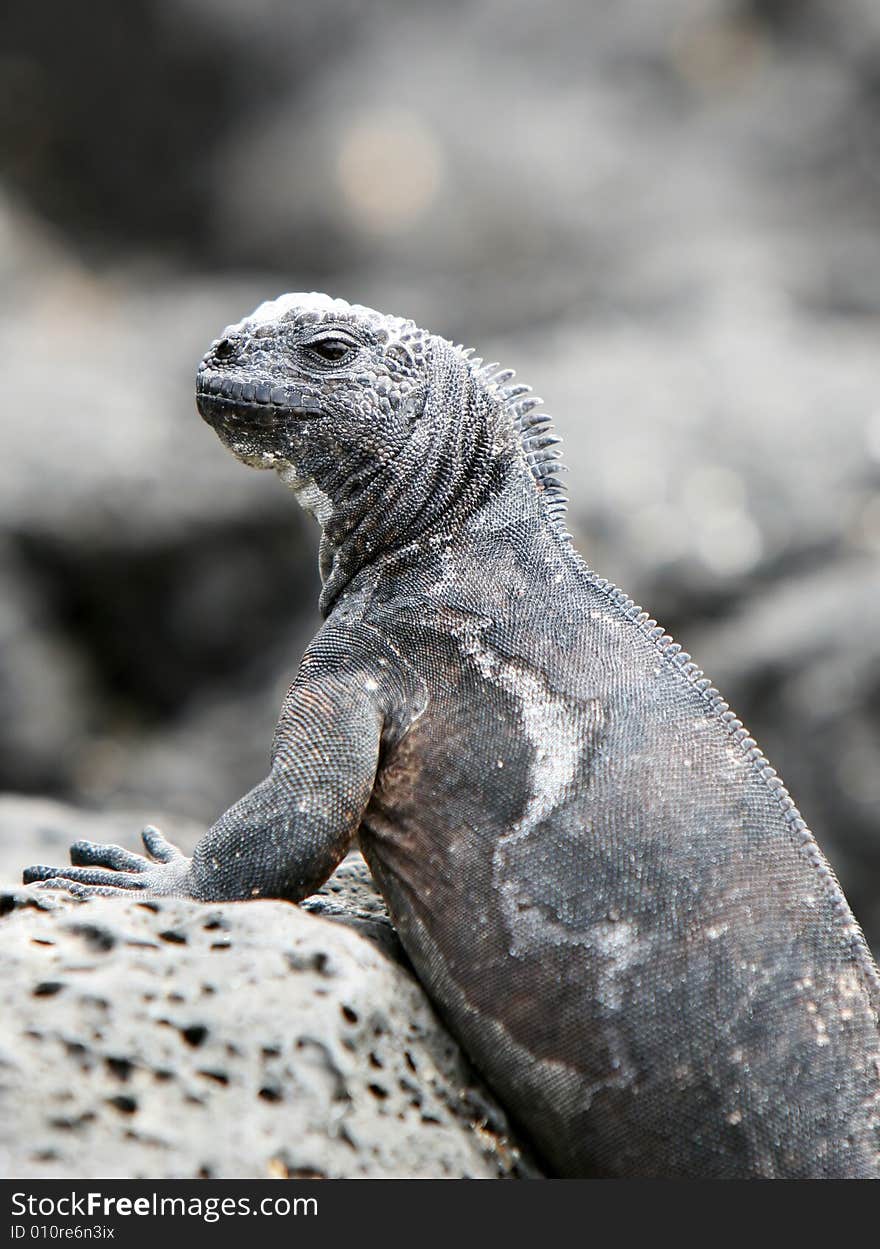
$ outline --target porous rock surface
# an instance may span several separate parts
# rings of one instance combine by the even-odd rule
[[[411,973],[361,857],[353,854],[306,910],[272,900],[210,906],[188,901],[69,900],[65,895],[8,884],[0,887],[0,949],[4,966],[3,1026],[0,1030],[0,1174],[9,1177],[505,1177],[536,1173],[522,1158],[504,1119],[443,1028]],[[60,804],[31,804],[44,827],[51,808],[57,825]],[[27,815],[27,802],[7,798],[4,808]]]

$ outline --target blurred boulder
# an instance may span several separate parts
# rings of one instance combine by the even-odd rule
[[[0,726],[0,785],[38,792],[139,801],[145,786],[127,785],[120,773],[142,774],[136,749],[157,737],[169,748],[181,723],[224,724],[224,707],[250,706],[259,690],[274,709],[259,740],[248,735],[243,711],[236,745],[223,753],[211,739],[195,743],[185,729],[173,749],[190,756],[181,809],[195,815],[215,814],[261,777],[278,703],[317,618],[316,536],[273,474],[242,471],[199,417],[193,400],[195,364],[226,321],[259,301],[257,290],[237,286],[118,283],[98,278],[82,267],[57,239],[32,231],[8,205],[3,225],[18,257],[7,276],[15,296],[0,307],[0,344],[5,360],[4,454],[0,463],[0,687],[8,712]],[[176,798],[170,777],[158,789]]]
[[[348,0],[281,6],[273,1],[139,0],[120,11],[106,0],[77,12],[56,1],[48,9],[9,11],[0,63],[0,114],[15,121],[0,128],[0,159],[7,185],[99,262],[159,251],[178,265],[281,273],[326,286],[340,281],[369,292],[385,281],[423,321],[462,334],[556,318],[569,303],[588,299],[593,311],[675,308],[705,279],[700,262],[715,242],[744,233],[776,236],[784,280],[800,287],[803,298],[877,311],[866,272],[879,272],[876,124],[880,105],[876,12],[868,0],[842,6],[829,0],[668,0],[658,7],[636,0],[587,5],[558,0],[553,23],[525,0],[461,0],[453,6],[413,6],[390,0],[364,8]],[[806,268],[791,257],[792,244],[809,258]]]
[[[0,67],[0,159],[7,181],[46,218],[62,226],[89,253],[100,256],[134,247],[165,247],[182,259],[210,259],[211,225],[222,151],[245,118],[270,111],[279,94],[293,99],[357,38],[367,13],[350,0],[323,0],[320,5],[279,5],[270,0],[217,4],[194,0],[129,0],[124,10],[110,0],[98,0],[79,11],[57,0],[35,9],[15,5],[6,13]],[[315,243],[303,240],[301,251],[312,255]]]
[[[764,281],[754,261],[743,285],[723,276],[697,309],[660,325],[613,317],[598,325],[584,319],[515,341],[494,339],[484,349],[518,365],[518,380],[532,383],[546,399],[564,439],[573,532],[587,559],[671,626],[721,612],[746,597],[771,595],[776,581],[853,554],[875,555],[880,548],[880,423],[877,416],[875,335],[869,323],[820,319],[801,312]]]

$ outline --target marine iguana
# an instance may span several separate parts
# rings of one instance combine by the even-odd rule
[[[880,984],[874,963],[839,885],[777,775],[717,691],[659,625],[580,559],[566,530],[555,437],[537,399],[511,375],[405,320],[319,295],[294,294],[264,304],[212,344],[197,373],[198,410],[237,457],[254,467],[274,469],[321,524],[322,628],[307,649],[282,709],[268,777],[218,819],[188,860],[152,828],[143,834],[150,860],[116,847],[77,842],[70,868],[32,867],[24,878],[78,894],[177,894],[211,901],[265,897],[301,900],[324,882],[357,837],[417,973],[454,1034],[553,1172],[560,1175],[699,1177],[877,1177],[880,1173]]]

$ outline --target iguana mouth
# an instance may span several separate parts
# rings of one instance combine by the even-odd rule
[[[313,419],[321,415],[318,398],[297,388],[265,382],[252,383],[206,371],[197,378],[196,398],[199,412],[208,423],[215,425],[234,420],[260,427],[270,426],[278,417],[293,417],[301,419]]]

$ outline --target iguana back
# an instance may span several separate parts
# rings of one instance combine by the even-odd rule
[[[499,560],[499,581],[487,585],[488,552],[462,554],[433,607],[429,577],[419,594],[377,584],[363,617],[426,679],[425,710],[383,762],[359,838],[417,971],[474,1060],[561,1174],[696,1176],[876,1176],[878,1169],[880,1043],[876,970],[838,885],[782,785],[716,693],[678,648],[615,588],[592,575],[569,548],[545,534]]]

